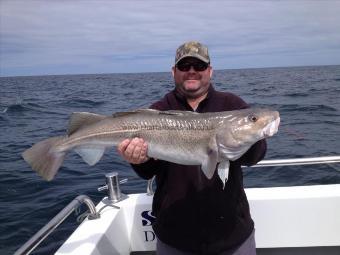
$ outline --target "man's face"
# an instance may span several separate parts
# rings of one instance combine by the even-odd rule
[[[188,98],[192,98],[192,99],[200,97],[206,93],[207,93],[208,89],[210,85],[210,80],[213,71],[211,66],[196,58],[188,57],[181,60],[177,65],[172,68],[172,72],[177,90],[183,95]]]

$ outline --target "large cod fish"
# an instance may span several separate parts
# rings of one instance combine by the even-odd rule
[[[229,160],[234,161],[240,157],[256,142],[264,138],[272,136],[277,132],[280,120],[279,112],[262,109],[250,109],[209,113],[199,113],[183,111],[160,111],[149,109],[141,109],[130,112],[115,113],[111,116],[106,116],[83,112],[76,112],[71,115],[67,135],[47,139],[37,143],[23,153],[23,157],[34,170],[46,180],[52,180],[60,167],[68,151],[73,150],[81,156],[86,163],[93,165],[99,161],[107,148],[117,145],[125,139],[137,137],[144,139],[148,145],[147,156],[185,165],[200,165],[207,178],[211,179],[218,163],[218,175],[224,184],[228,176]]]

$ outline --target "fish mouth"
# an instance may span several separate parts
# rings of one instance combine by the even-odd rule
[[[262,135],[264,138],[273,136],[274,134],[278,132],[278,128],[280,123],[280,117],[277,117],[277,118],[266,125],[262,132]]]

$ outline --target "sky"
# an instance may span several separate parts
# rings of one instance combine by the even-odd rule
[[[178,1],[150,1],[146,0],[130,1],[99,0],[95,1],[77,0],[0,0],[0,76],[44,75],[51,74],[87,74],[110,73],[166,72],[172,69],[176,48],[186,41],[195,40],[208,46],[213,69],[228,69],[319,65],[340,65],[340,0],[250,1],[197,1],[182,0]]]

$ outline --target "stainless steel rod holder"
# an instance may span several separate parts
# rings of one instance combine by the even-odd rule
[[[106,185],[98,188],[98,191],[107,190],[108,190],[108,199],[113,203],[115,203],[121,200],[122,199],[122,195],[120,187],[120,184],[127,182],[127,179],[122,179],[124,180],[119,181],[118,174],[118,172],[110,172],[112,173],[108,173],[105,175],[106,181]]]

